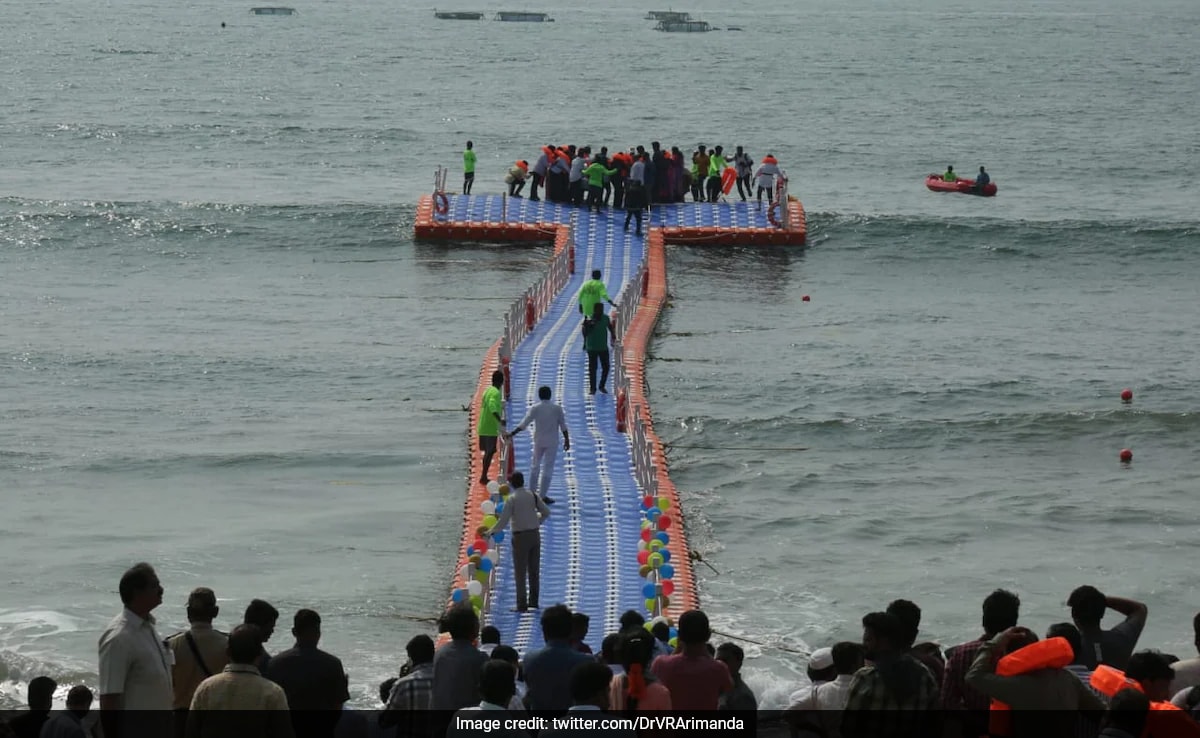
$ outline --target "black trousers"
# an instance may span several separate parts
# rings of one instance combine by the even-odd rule
[[[610,370],[610,353],[608,349],[601,351],[588,351],[589,390],[591,394],[595,394],[597,388],[596,375],[597,363],[599,363],[602,371],[599,386],[600,390],[605,390]]]
[[[569,182],[569,201],[576,206],[582,204],[584,195],[584,180],[581,179],[574,182]]]
[[[543,181],[543,176],[533,171],[532,176],[530,199],[533,200],[538,200],[538,190]]]
[[[707,188],[708,198],[710,202],[717,202],[721,194],[722,184],[722,180],[720,175],[716,175],[714,176],[710,176],[707,181]]]
[[[518,180],[510,184],[508,194],[513,197],[520,196],[525,184],[525,180]]]
[[[630,220],[636,217],[637,224],[636,229],[637,234],[641,235],[642,231],[643,211],[642,209],[627,209],[626,220],[625,218],[624,229],[628,230]]]
[[[603,187],[598,185],[589,185],[587,186],[588,202],[588,208],[594,210],[599,213],[603,205]]]
[[[737,178],[737,186],[740,198],[744,201],[753,194],[753,189],[751,185],[751,178],[749,174]]]
[[[622,208],[624,203],[624,183],[618,174],[614,179],[610,180],[612,187],[612,206],[617,209]]]

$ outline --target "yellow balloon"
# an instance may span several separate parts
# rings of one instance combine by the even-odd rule
[[[475,579],[481,583],[486,584],[489,579],[489,572],[477,571],[475,574]]]
[[[664,562],[662,555],[656,552],[650,555],[647,562],[650,567],[654,569],[661,567]]]
[[[663,545],[661,541],[657,539],[653,539],[648,543],[648,548],[650,551],[655,552],[662,548]]]
[[[483,601],[481,595],[474,595],[469,598],[471,603],[477,610],[482,608]]]
[[[496,525],[497,519],[495,515],[489,515],[491,514],[485,516],[482,520],[482,525],[488,529],[490,529]]]
[[[670,509],[671,504],[669,498],[665,497],[660,497],[657,501],[657,505],[660,510],[665,512]]]
[[[645,600],[645,605],[648,612],[653,612],[655,604],[655,600],[653,598]]]
[[[510,487],[509,487],[508,483],[501,483],[498,490],[501,495],[508,495],[510,491]]]

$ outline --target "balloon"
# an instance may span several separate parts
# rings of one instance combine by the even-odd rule
[[[482,524],[488,528],[489,530],[496,525],[497,519],[495,515],[489,514],[484,516],[482,520]]]
[[[661,603],[661,609],[666,610],[670,605],[670,600],[667,596],[663,596],[659,598]]]
[[[648,564],[651,553],[647,550],[643,550],[638,552],[637,559],[640,564]]]
[[[654,538],[662,542],[665,546],[668,544],[670,539],[668,534],[663,531],[654,534]]]
[[[504,531],[498,531],[493,534],[493,542],[498,543],[503,542],[505,535]],[[494,551],[489,551],[489,553],[493,553]]]
[[[645,496],[642,500],[642,506],[645,511],[655,506],[655,498],[651,496]]]
[[[455,589],[452,594],[452,602],[459,603],[467,599],[468,594],[468,590],[460,589]]]
[[[475,551],[481,554],[486,553],[488,549],[488,545],[485,539],[479,538],[474,543],[474,547]]]
[[[647,545],[648,550],[653,551],[651,552],[657,551],[663,547],[662,542],[656,539],[652,539]]]
[[[652,632],[653,624],[653,622],[645,622],[643,626],[647,632]]]
[[[639,541],[638,544],[638,549],[639,551],[643,551],[648,550],[648,544],[644,541]]]
[[[466,555],[470,558],[475,554],[475,550],[473,546],[468,546],[466,550]]]
[[[485,557],[481,562],[479,568],[481,572],[486,573],[491,572],[493,568],[493,563],[491,559]]]
[[[661,552],[648,553],[649,554],[645,563],[649,564],[652,568],[656,569],[661,566],[664,562],[663,556]]]
[[[650,598],[655,597],[657,593],[656,586],[652,583],[646,583],[642,589],[643,596],[646,598]]]
[[[653,537],[653,532],[651,528],[647,526],[642,529],[641,534],[641,540],[644,542],[648,542]]]
[[[486,488],[489,494],[494,495],[498,493],[500,486],[499,482],[495,480],[492,480],[487,483]]]
[[[482,570],[477,571],[475,575],[475,581],[481,583],[487,583],[489,580],[489,573]]]
[[[657,525],[660,530],[665,530],[669,528],[672,522],[670,516],[663,514],[657,520]]]
[[[485,560],[490,561],[493,566],[497,564],[499,557],[499,551],[493,548],[487,552],[484,556]]]
[[[677,648],[677,637],[672,637],[668,642],[668,644],[673,650]]]
[[[669,579],[673,578],[675,572],[673,566],[664,563],[664,565],[659,568],[659,573],[661,577],[665,579]]]
[[[639,576],[643,577],[643,578],[647,576],[651,571],[651,567],[646,564],[642,564],[639,569]]]
[[[645,600],[645,605],[648,612],[653,612],[655,605],[655,601],[652,597]]]
[[[645,515],[647,520],[651,521],[652,523],[658,520],[662,516],[662,512],[656,507],[654,507],[646,511]]]
[[[460,578],[465,579],[469,577],[469,566],[465,564],[459,568],[458,573]]]
[[[470,596],[471,605],[478,610],[481,610],[483,602],[482,597],[478,595]]]
[[[663,548],[658,552],[663,558],[663,562],[669,562],[671,558],[671,554],[669,549]]]
[[[669,498],[665,497],[660,497],[657,501],[657,506],[661,511],[665,512],[670,509],[671,504]]]
[[[496,507],[496,503],[489,499],[483,501],[480,506],[481,510],[485,517],[494,514]],[[486,521],[484,524],[487,525]]]
[[[481,555],[477,553],[470,555],[469,559],[470,563],[475,565],[477,567],[481,560]]]
[[[677,637],[678,632],[675,627],[669,627],[669,639],[673,639]]]
[[[510,493],[510,489],[509,485],[506,481],[505,483],[501,483],[498,487],[499,494],[503,495],[507,495]]]
[[[662,595],[672,595],[675,589],[675,586],[672,580],[666,579],[661,583],[662,591]]]
[[[481,595],[483,590],[481,582],[476,581],[471,581],[468,585],[467,590],[469,594],[473,597]]]

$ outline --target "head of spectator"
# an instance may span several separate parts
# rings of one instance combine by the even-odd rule
[[[810,655],[806,671],[810,681],[815,684],[833,681],[836,677],[837,673],[832,656],[832,649],[825,647],[814,650]]]
[[[480,642],[483,644],[490,644],[499,645],[501,642],[501,635],[499,629],[491,625],[483,627],[480,631]]]
[[[837,675],[852,675],[862,668],[864,661],[862,644],[844,641],[836,644],[830,650],[833,665]]]
[[[391,691],[399,677],[391,677],[379,685],[379,695],[381,703],[385,706],[388,704]]]
[[[725,663],[731,675],[735,680],[739,678],[741,668],[744,661],[744,650],[739,646],[731,642],[726,642],[721,644],[716,648],[715,657],[716,659]]]
[[[623,632],[635,629],[643,629],[645,622],[644,616],[639,612],[635,610],[628,610],[622,614],[619,620],[620,627],[620,631]]]
[[[86,716],[90,711],[94,696],[92,691],[86,685],[75,685],[69,691],[66,700],[66,706],[67,710],[80,717]]]
[[[479,632],[479,620],[473,608],[466,604],[459,604],[450,608],[442,618],[441,624],[445,632],[449,633],[453,640],[465,643],[473,643]]]
[[[1134,654],[1130,657],[1125,670],[1125,676],[1138,682],[1146,696],[1153,702],[1162,702],[1171,700],[1170,687],[1171,682],[1174,678],[1174,671],[1162,653],[1150,650],[1146,650]]]
[[[660,620],[653,624],[650,631],[653,637],[665,645],[669,647],[670,635],[670,627],[667,622]]]
[[[902,626],[902,641],[899,647],[905,651],[910,650],[916,642],[921,618],[921,610],[915,603],[904,599],[897,599],[890,603],[886,609],[886,613],[896,618]]]
[[[561,604],[557,604],[544,610],[540,618],[540,623],[544,640],[548,645],[552,642],[568,643],[572,633],[572,614],[569,608]]]
[[[294,616],[292,633],[296,640],[297,647],[304,648],[316,648],[321,638],[321,619],[318,613],[310,609],[299,609]]]
[[[1065,639],[1072,649],[1073,654],[1078,656],[1082,649],[1082,639],[1079,631],[1073,623],[1058,623],[1052,625],[1048,628],[1045,636],[1047,639],[1057,637]]]
[[[685,653],[695,653],[701,650],[708,651],[705,647],[711,637],[711,630],[707,616],[702,610],[688,610],[681,615],[678,622],[677,635],[679,650]]]
[[[493,387],[499,388],[503,386],[504,382],[504,372],[500,370],[494,370],[491,376],[491,383]]]
[[[539,388],[538,393],[539,399],[543,401],[549,401],[552,396],[552,389],[548,386],[543,386]]]
[[[193,590],[189,595],[186,606],[186,612],[189,623],[211,624],[220,612],[214,592],[210,588],[200,587]]]
[[[124,572],[119,583],[119,593],[125,608],[144,619],[157,607],[162,603],[163,589],[154,568],[150,564],[143,562],[139,562]]]
[[[621,638],[620,634],[612,633],[604,637],[601,646],[600,661],[607,665],[619,665],[618,656],[618,644]]]
[[[576,612],[572,614],[572,623],[571,640],[573,644],[579,644],[583,643],[588,634],[590,622],[589,616],[581,612]]]
[[[620,636],[619,644],[616,649],[621,664],[627,673],[631,674],[648,672],[650,664],[654,657],[655,648],[654,644],[655,640],[653,636],[643,628],[635,630],[630,630]]]
[[[904,646],[907,636],[905,626],[893,615],[883,612],[872,612],[862,618],[864,658],[873,662],[902,655],[906,650]]]
[[[524,477],[522,472],[518,471],[514,471],[509,477],[509,482],[513,490],[524,488]]]
[[[1142,735],[1145,729],[1150,709],[1150,699],[1144,694],[1132,688],[1127,688],[1119,692],[1112,698],[1102,724],[1108,728],[1114,728],[1135,737]]]
[[[1020,601],[1016,594],[1002,589],[997,589],[987,596],[983,602],[982,611],[982,624],[987,640],[1009,628],[1017,625],[1019,615]]]
[[[593,706],[606,711],[609,706],[609,689],[612,678],[612,672],[605,665],[595,662],[587,662],[576,665],[570,672],[570,690],[573,704],[577,706]]]
[[[58,686],[55,680],[47,676],[39,676],[34,678],[29,682],[27,692],[27,703],[31,712],[49,713],[52,707],[53,695]]]
[[[262,634],[261,629],[254,625],[248,624],[239,624],[230,631],[227,642],[226,649],[231,663],[243,665],[253,665],[259,657],[262,647]]]
[[[269,603],[260,599],[253,599],[248,605],[244,614],[243,623],[256,626],[260,632],[264,643],[269,641],[275,629],[279,616],[279,611]]]
[[[491,658],[501,660],[510,664],[515,668],[519,666],[519,655],[514,647],[503,645],[498,645],[492,652]]]
[[[430,636],[424,634],[420,634],[411,638],[406,645],[406,652],[412,667],[416,667],[433,662],[435,653],[435,644],[433,640]]]
[[[1081,632],[1085,632],[1098,629],[1106,611],[1106,596],[1095,587],[1088,585],[1084,585],[1075,589],[1069,597],[1067,603],[1071,609],[1072,619]]]
[[[482,665],[479,676],[479,691],[482,701],[505,708],[510,704],[512,698],[516,693],[516,670],[509,662],[498,659],[489,659]]]

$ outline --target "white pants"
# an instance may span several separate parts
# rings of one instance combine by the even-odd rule
[[[557,441],[554,445],[544,446],[535,445],[533,449],[528,488],[535,493],[541,496],[548,495],[554,469],[558,447]]]

